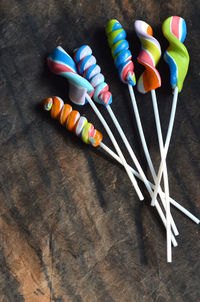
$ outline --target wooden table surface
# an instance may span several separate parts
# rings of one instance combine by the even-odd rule
[[[200,217],[199,192],[200,162],[200,145],[199,124],[200,120],[199,99],[200,74],[199,70],[200,50],[200,8],[199,1],[117,0],[108,1],[70,0],[31,1],[25,0],[0,0],[0,88],[1,94],[0,131],[0,186],[0,302],[44,302],[49,301],[68,302],[163,302],[168,301],[200,302],[200,253],[199,227],[175,209],[171,208],[174,219],[180,232],[177,238],[179,247],[173,249],[173,264],[166,264],[166,249],[165,230],[155,209],[150,206],[150,199],[144,186],[139,182],[145,197],[144,202],[140,202],[123,169],[101,150],[84,145],[79,139],[68,132],[56,121],[51,120],[48,113],[44,112],[41,106],[43,99],[56,94],[69,103],[67,80],[49,73],[45,58],[57,45],[61,45],[66,51],[72,54],[73,49],[84,44],[90,45],[113,94],[113,108],[147,176],[151,180],[140,142],[127,87],[120,82],[111,57],[104,30],[106,22],[111,18],[117,18],[126,30],[135,65],[137,79],[144,69],[135,61],[140,49],[140,44],[134,32],[134,21],[139,18],[151,24],[164,52],[168,44],[161,32],[161,24],[169,15],[180,15],[186,20],[188,32],[185,43],[191,58],[188,74],[179,98],[176,119],[168,157],[168,170],[171,196],[198,217]],[[160,160],[158,144],[150,94],[142,95],[136,92],[137,99],[151,156],[157,171]],[[158,101],[164,137],[167,129],[172,100],[168,66],[162,59],[158,66],[162,79],[162,87],[157,90]],[[112,145],[102,126],[88,105],[77,109],[81,114],[85,114],[104,135],[104,142],[113,149]],[[108,120],[114,134],[118,135],[105,109],[101,107],[101,111]],[[117,139],[129,163],[131,161],[120,139]]]

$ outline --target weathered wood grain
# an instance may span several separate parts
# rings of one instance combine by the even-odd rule
[[[46,96],[59,95],[67,102],[68,87],[65,80],[50,74],[45,62],[46,55],[58,44],[62,45],[69,53],[75,48],[87,43],[91,46],[113,93],[113,108],[148,176],[150,176],[140,144],[127,89],[119,80],[110,53],[104,31],[105,23],[111,18],[117,18],[127,31],[131,49],[134,56],[137,77],[142,69],[135,60],[141,46],[133,30],[133,24],[136,19],[143,19],[152,25],[163,49],[168,45],[162,35],[161,24],[168,15],[180,15],[186,19],[188,27],[188,35],[185,42],[191,57],[189,72],[182,92],[180,96],[168,162],[171,195],[178,201],[196,215],[200,217],[199,200],[200,154],[199,149],[200,143],[199,128],[200,112],[199,108],[200,10],[198,1],[172,1],[134,0],[90,1],[64,0],[56,1],[0,0],[0,88],[1,94],[0,131],[0,211],[0,302],[44,302],[48,301],[65,302],[165,302],[199,302],[200,296],[199,227],[173,209],[173,214],[181,235],[177,238],[180,247],[173,249],[173,265],[166,264],[165,231],[154,209],[149,206],[149,198],[143,186],[146,202],[140,203],[123,169],[100,150],[95,150],[82,144],[80,140],[67,132],[58,123],[51,120],[47,113],[42,112],[41,103]],[[152,158],[158,168],[159,154],[150,96],[142,96],[136,93]],[[172,99],[170,93],[168,66],[161,60],[158,66],[161,73],[163,84],[158,92],[160,113],[164,132],[166,133]],[[79,108],[81,113],[85,113],[98,129],[103,131],[105,143],[112,147],[109,140],[91,109],[87,108]],[[120,145],[128,158],[126,151],[120,141]],[[113,132],[117,135],[116,131],[112,126]]]

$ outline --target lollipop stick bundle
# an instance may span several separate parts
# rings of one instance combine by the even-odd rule
[[[49,67],[52,72],[58,75],[65,77],[69,83],[69,97],[72,102],[77,105],[84,105],[88,102],[103,125],[117,153],[115,153],[102,142],[103,137],[101,133],[90,123],[68,104],[64,104],[63,100],[58,97],[49,98],[44,101],[43,105],[44,109],[51,112],[51,117],[57,120],[70,131],[81,137],[86,144],[90,144],[95,147],[99,146],[119,163],[123,165],[128,176],[140,200],[144,199],[135,177],[143,181],[148,192],[151,198],[151,205],[155,207],[166,229],[167,247],[167,261],[172,262],[172,244],[175,248],[178,244],[175,238],[179,233],[170,210],[170,205],[174,206],[196,223],[200,222],[195,216],[170,197],[166,159],[172,133],[178,96],[182,88],[189,64],[189,56],[187,50],[183,44],[186,34],[186,26],[185,22],[182,18],[173,16],[164,21],[162,29],[164,36],[169,40],[169,46],[164,55],[164,60],[169,64],[170,70],[170,79],[174,95],[173,99],[170,119],[165,144],[163,139],[159,113],[157,102],[155,89],[161,87],[161,78],[156,66],[161,56],[161,48],[159,43],[153,36],[153,29],[145,22],[138,19],[135,23],[135,30],[137,35],[140,40],[142,47],[137,59],[139,63],[143,65],[145,70],[139,78],[137,88],[140,93],[144,93],[151,92],[161,160],[158,174],[155,170],[146,141],[133,88],[136,84],[136,79],[134,71],[134,67],[128,41],[126,39],[126,32],[118,21],[114,19],[109,21],[106,26],[106,33],[114,62],[119,74],[120,80],[128,86],[139,133],[148,165],[153,178],[153,184],[148,180],[119,122],[120,116],[116,117],[110,106],[112,102],[112,95],[99,66],[96,61],[91,49],[88,45],[84,45],[74,51],[74,61],[64,49],[59,46],[48,56],[47,61]],[[116,127],[123,142],[126,147],[137,170],[134,170],[127,162],[107,122],[95,104],[95,102],[102,105],[107,109],[112,121]],[[160,183],[163,175],[164,182],[164,192],[162,191]],[[163,208],[159,205],[161,200]]]

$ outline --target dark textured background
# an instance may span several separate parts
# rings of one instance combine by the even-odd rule
[[[167,42],[162,35],[161,24],[169,15],[179,15],[187,20],[188,34],[185,43],[192,58],[183,91],[179,98],[176,120],[168,158],[168,165],[171,196],[199,217],[200,138],[199,133],[200,112],[199,108],[200,10],[199,1],[120,0],[104,1],[75,0],[71,1],[57,0],[44,1],[12,0],[0,0],[0,90],[1,100],[0,123],[0,187],[0,302],[44,302],[48,301],[99,302],[149,302],[153,301],[160,302],[171,301],[196,302],[200,301],[199,227],[181,214],[172,208],[172,212],[180,233],[178,239],[179,247],[173,250],[173,264],[166,264],[165,231],[155,210],[149,206],[149,198],[144,189],[145,203],[140,203],[123,169],[101,151],[85,145],[42,111],[41,102],[46,96],[59,95],[68,103],[68,86],[65,80],[50,73],[45,62],[46,55],[58,45],[62,45],[70,54],[74,48],[89,43],[110,87],[114,99],[112,107],[117,116],[146,172],[150,176],[139,141],[127,87],[119,81],[105,37],[104,26],[110,18],[117,18],[127,31],[129,41],[134,60],[137,78],[142,69],[136,62],[136,57],[141,47],[133,29],[135,19],[143,19],[154,28],[155,37],[159,39],[163,50],[167,47]],[[138,102],[151,155],[157,169],[160,160],[150,95],[141,96],[136,92]],[[160,114],[162,119],[163,133],[166,133],[172,99],[170,87],[168,66],[161,60],[158,67],[162,77],[162,88],[157,91]],[[104,141],[113,149],[111,143],[88,105],[79,112],[85,113],[95,126],[105,134]],[[120,140],[120,146],[129,159],[125,149]]]

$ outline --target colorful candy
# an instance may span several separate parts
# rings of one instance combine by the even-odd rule
[[[89,81],[94,88],[95,89],[93,97],[95,101],[106,106],[110,105],[112,102],[112,95],[110,91],[109,92],[109,87],[107,83],[105,83],[103,74],[99,72],[101,72],[101,70],[100,66],[96,64],[96,60],[94,56],[92,55],[92,51],[90,47],[88,45],[84,45],[79,48],[75,50],[74,59],[78,67],[78,70],[81,75]]]
[[[134,66],[132,61],[132,57],[131,53],[129,49],[129,44],[127,40],[126,39],[126,33],[119,22],[115,19],[112,19],[107,23],[106,28],[106,34],[108,38],[108,42],[111,49],[112,55],[114,59],[115,65],[118,70],[120,79],[123,83],[129,84],[135,87],[136,81],[134,70]]]
[[[160,58],[161,54],[161,50],[159,42],[153,37],[153,31],[151,27],[145,22],[143,21],[137,20],[134,25],[136,34],[140,40],[142,47],[141,51],[137,59],[140,64],[144,65],[146,69],[140,77],[138,81],[137,88],[139,92],[144,93],[155,89],[161,86],[161,78],[159,73],[157,69],[155,68]]]
[[[85,97],[87,93],[91,96],[93,95],[94,90],[91,84],[84,78],[79,75],[77,71],[75,63],[71,57],[66,53],[62,47],[59,46],[54,49],[54,51],[48,56],[47,61],[48,65],[51,71],[56,74],[64,77],[68,80],[70,84],[69,95],[71,101],[76,104],[80,105],[84,105],[86,101]]]
[[[43,107],[46,111],[50,111],[51,113],[51,117],[55,119],[58,119],[60,123],[64,126],[70,131],[82,138],[83,142],[87,144],[90,144],[95,147],[99,145],[103,139],[103,135],[97,130],[93,128],[95,127],[90,123],[88,121],[85,117],[80,116],[79,112],[75,110],[72,110],[72,106],[68,104],[64,104],[63,100],[59,97],[55,97],[51,98],[52,97],[45,99],[43,103]]]
[[[171,85],[173,89],[178,85],[178,91],[181,92],[183,85],[183,83],[187,73],[189,64],[189,55],[187,50],[183,43],[185,39],[187,32],[186,24],[184,19],[177,16],[173,16],[168,18],[163,22],[162,29],[164,35],[169,42],[169,46],[164,54],[164,59],[170,67],[170,79]]]

